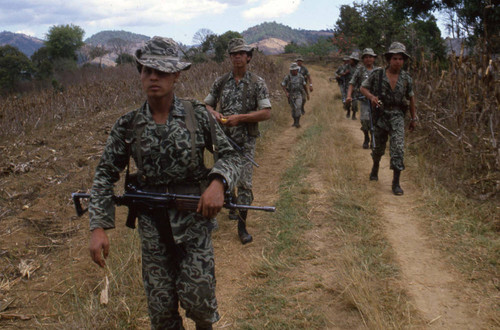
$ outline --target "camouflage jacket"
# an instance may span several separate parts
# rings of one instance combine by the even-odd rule
[[[299,73],[298,72],[295,76],[291,74],[286,75],[281,84],[290,93],[290,97],[298,97],[303,95],[305,91],[304,90],[304,86],[306,86],[306,81],[304,77]]]
[[[245,84],[247,85],[246,106],[245,113],[267,108],[271,108],[268,89],[265,82],[262,78],[255,75],[247,71],[240,81],[237,84],[231,71],[227,80],[224,85],[224,76],[218,77],[213,84],[204,102],[215,109],[218,103],[220,103],[220,108],[216,110],[225,116],[239,114],[243,114],[243,92]],[[243,145],[246,140],[248,135],[248,131],[246,122],[234,127],[223,127],[224,132],[238,144]],[[254,77],[255,83],[252,83],[252,74]],[[220,100],[218,99],[220,94]]]
[[[374,69],[367,79],[362,82],[361,86],[368,89],[372,94],[377,96],[382,102],[384,111],[399,112],[405,112],[408,106],[408,102],[411,97],[414,96],[412,78],[405,70],[401,70],[394,90],[392,90],[384,68]],[[382,69],[382,78],[381,95],[377,95],[379,87],[378,87],[380,71]]]
[[[298,72],[302,75],[303,75],[306,80],[306,83],[310,75],[308,69],[304,66],[299,66],[299,70]]]
[[[138,165],[138,155],[137,148],[141,148],[142,167],[146,182],[146,187],[152,189],[156,187],[190,183],[195,185],[204,179],[210,180],[216,175],[221,175],[227,181],[229,188],[233,187],[238,178],[241,166],[241,158],[228,142],[219,125],[215,125],[215,131],[216,141],[213,143],[208,116],[208,112],[202,103],[192,101],[197,126],[195,134],[196,151],[195,164],[191,164],[191,136],[186,125],[186,114],[183,103],[175,96],[169,117],[165,124],[158,124],[154,121],[147,102],[142,107],[119,118],[112,128],[100,161],[96,169],[89,206],[90,222],[90,229],[101,228],[107,229],[115,226],[115,206],[112,198],[114,185],[119,179],[119,175],[125,168],[129,162],[130,155]],[[205,219],[199,214],[168,209],[167,211],[173,232],[174,239],[178,242],[189,240],[201,232],[201,227],[209,224],[211,219]],[[203,154],[205,149],[211,150],[213,144],[216,146],[219,158],[211,170],[207,169],[203,162]],[[136,141],[135,135],[130,133],[131,128],[137,132],[141,126],[140,142]]]
[[[369,70],[363,65],[359,66],[358,66],[356,70],[352,76],[349,82],[350,85],[353,85],[353,93],[352,97],[360,97],[361,95],[360,91],[359,90],[363,81],[368,78],[369,74],[374,70],[378,68],[379,67],[375,67],[371,70]]]

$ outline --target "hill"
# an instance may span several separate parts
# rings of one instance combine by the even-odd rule
[[[284,52],[284,49],[288,42],[275,38],[267,38],[251,44],[250,45],[254,47],[259,49],[261,51],[266,55],[271,55],[280,54]]]
[[[333,31],[327,30],[316,31],[310,30],[304,30],[294,29],[288,26],[274,22],[265,22],[247,29],[241,34],[248,43],[255,43],[265,39],[272,38],[280,39],[288,43],[292,41],[301,45],[313,43],[322,38],[332,36]]]
[[[22,52],[29,57],[40,48],[44,46],[44,41],[40,39],[23,34],[10,32],[8,31],[0,32],[0,46],[9,45],[13,46],[17,48]]]
[[[150,39],[150,37],[143,35],[125,31],[121,30],[117,31],[111,30],[106,30],[97,33],[88,38],[84,42],[87,44],[94,45],[92,46],[104,45],[104,46],[108,45],[109,41],[113,39],[121,39],[127,43],[141,43],[146,41]]]

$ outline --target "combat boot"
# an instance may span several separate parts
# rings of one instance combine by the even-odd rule
[[[350,109],[347,109],[347,111],[346,118],[350,118]]]
[[[369,135],[367,131],[362,131],[364,132],[364,136],[363,149],[368,149],[369,147],[370,140]]]
[[[356,112],[353,111],[352,116],[352,120],[356,120],[357,119],[356,116]]]
[[[404,192],[400,186],[400,177],[401,171],[399,170],[394,170],[394,174],[392,184],[392,190],[394,194],[399,196],[404,194]]]
[[[238,233],[240,240],[243,245],[249,243],[253,240],[252,236],[247,232],[246,227],[247,211],[239,211],[238,228]]]
[[[296,127],[297,123],[297,118],[295,117],[293,117],[294,122],[293,123],[291,126],[294,127]]]
[[[212,325],[204,326],[203,326],[196,324],[196,330],[211,330],[213,329]]]
[[[297,117],[296,128],[300,128],[301,127],[300,122],[300,117]]]
[[[378,181],[379,161],[375,162],[374,160],[373,165],[370,175],[370,181]]]

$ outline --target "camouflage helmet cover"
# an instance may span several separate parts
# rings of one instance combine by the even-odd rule
[[[302,56],[298,56],[295,60],[295,62],[302,61],[304,61]]]
[[[291,71],[295,70],[299,70],[300,67],[299,66],[296,62],[292,62],[294,63],[291,63],[289,70]]]
[[[406,52],[406,48],[405,47],[402,43],[398,42],[392,42],[390,46],[388,51],[383,55],[386,57],[387,57],[393,54],[402,54],[407,58],[411,58],[411,56]]]
[[[352,52],[350,56],[349,57],[349,58],[357,61],[361,60],[359,58],[359,53],[357,52]]]
[[[135,55],[136,62],[141,65],[166,73],[173,73],[189,69],[192,63],[182,62],[179,56],[179,46],[173,39],[169,38],[155,36],[146,42],[144,46],[136,50]]]
[[[242,51],[249,52],[253,51],[254,48],[250,46],[241,38],[234,38],[229,41],[228,46],[228,51],[230,54]]]
[[[365,48],[362,53],[361,59],[362,58],[367,55],[375,57],[377,57],[377,54],[375,54],[372,48]]]

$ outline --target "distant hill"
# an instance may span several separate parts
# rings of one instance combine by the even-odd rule
[[[285,41],[280,39],[274,38],[268,38],[259,41],[255,43],[249,44],[252,46],[259,49],[259,51],[261,51],[266,55],[272,55],[284,53],[284,48],[289,43]]]
[[[106,46],[110,40],[118,38],[123,40],[128,43],[133,43],[131,44],[139,43],[141,44],[146,41],[151,37],[143,35],[125,31],[121,30],[120,31],[108,30],[99,32],[84,40],[85,43],[90,45],[95,46],[101,45]]]
[[[4,32],[0,32],[0,46],[7,45],[7,44],[13,46],[17,48],[22,52],[29,57],[40,48],[44,46],[44,41],[40,39],[23,34],[18,33],[14,33],[6,31],[2,31]]]
[[[308,30],[298,30],[282,24],[274,22],[265,22],[250,28],[242,32],[242,35],[248,43],[255,43],[266,39],[273,38],[280,39],[288,43],[292,41],[301,45],[314,43],[321,38],[333,36],[333,31],[329,30],[314,31]]]

